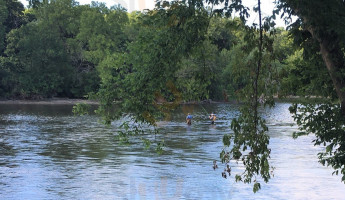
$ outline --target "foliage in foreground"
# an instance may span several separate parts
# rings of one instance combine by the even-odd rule
[[[294,119],[299,126],[300,132],[295,132],[293,136],[296,138],[303,135],[313,134],[317,137],[313,141],[314,145],[323,146],[325,147],[323,152],[318,153],[319,162],[323,165],[331,166],[334,170],[333,174],[342,174],[342,180],[345,184],[345,153],[344,155],[345,147],[345,125],[344,127],[345,120],[341,112],[340,105],[329,102],[330,103],[318,104],[296,104],[292,105],[289,109],[292,114]]]
[[[31,8],[26,10],[15,0],[0,1],[0,54],[0,97],[36,98],[57,96],[82,97],[91,91],[100,100],[101,106],[97,111],[108,124],[121,117],[129,117],[131,121],[155,125],[155,121],[167,117],[170,110],[175,108],[182,101],[200,100],[211,98],[227,99],[229,94],[245,103],[240,116],[232,122],[233,135],[225,135],[223,139],[225,148],[221,155],[221,160],[227,164],[230,159],[240,160],[245,167],[245,173],[235,176],[236,180],[248,183],[255,181],[254,192],[261,187],[256,177],[260,174],[265,182],[270,178],[268,161],[269,156],[267,128],[257,112],[259,101],[272,106],[272,95],[316,95],[340,101],[340,106],[331,104],[309,105],[291,108],[296,120],[302,131],[296,135],[316,133],[315,145],[323,144],[327,146],[324,152],[319,154],[320,162],[333,167],[336,174],[340,172],[344,175],[344,149],[343,140],[345,108],[344,41],[345,37],[344,20],[344,2],[340,0],[331,0],[326,2],[322,0],[279,0],[277,6],[289,15],[299,15],[291,30],[296,47],[291,43],[292,37],[284,31],[279,31],[274,43],[268,31],[259,41],[256,28],[247,29],[241,21],[225,19],[237,10],[242,20],[246,17],[248,8],[244,7],[241,1],[233,0],[225,1],[226,6],[215,10],[205,9],[203,1],[193,1],[173,2],[159,1],[156,9],[143,13],[128,14],[123,8],[117,6],[108,8],[104,4],[94,2],[90,5],[79,6],[74,0],[39,1],[31,1]],[[135,127],[125,123],[119,133],[119,141],[127,142],[128,136],[142,134]],[[85,107],[78,105],[74,111],[85,113]],[[217,6],[220,1],[208,0],[207,2]],[[147,146],[151,142],[143,137],[143,143]],[[161,151],[163,144],[159,143],[156,148]],[[269,28],[269,18],[263,26]],[[230,166],[226,166],[225,172],[231,171]],[[214,14],[218,14],[220,18],[211,18]]]

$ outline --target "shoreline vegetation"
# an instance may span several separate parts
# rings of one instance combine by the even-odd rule
[[[31,100],[16,99],[12,100],[0,100],[0,104],[17,104],[36,105],[74,105],[78,103],[83,103],[93,105],[97,105],[99,104],[97,101],[84,99],[78,99],[60,98],[47,98],[49,99]]]
[[[21,99],[2,99],[0,100],[0,104],[15,104],[36,105],[76,105],[74,104],[82,103],[92,105],[99,105],[99,102],[95,100],[81,99],[58,98],[48,98],[46,99],[33,100]],[[280,98],[276,97],[274,98],[276,102],[280,102],[301,103],[320,103],[325,102],[326,99],[324,98],[313,96],[309,97],[291,96],[286,96],[288,97]],[[182,102],[180,103],[181,105],[186,104],[208,104],[225,103],[236,104],[240,103],[236,100],[222,101],[215,101],[208,99],[210,100],[196,101],[186,102]]]

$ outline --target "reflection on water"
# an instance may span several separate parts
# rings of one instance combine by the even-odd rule
[[[106,127],[97,122],[99,118],[92,116],[74,117],[71,112],[71,106],[35,105],[0,105],[0,199],[345,199],[344,192],[345,186],[340,181],[340,176],[331,176],[332,170],[322,166],[318,163],[316,154],[323,147],[314,147],[311,142],[314,136],[308,136],[293,140],[291,136],[296,127],[288,111],[289,104],[279,103],[274,109],[260,110],[269,126],[271,140],[272,156],[271,162],[276,168],[273,179],[267,184],[262,184],[262,189],[256,194],[252,194],[252,186],[236,183],[233,178],[223,179],[221,175],[223,165],[218,162],[220,169],[213,171],[212,166],[213,160],[218,159],[222,144],[222,134],[231,133],[230,126],[231,120],[239,114],[237,105],[229,104],[222,104],[183,106],[170,116],[170,121],[162,121],[157,124],[163,133],[154,138],[158,141],[165,140],[166,146],[164,154],[159,156],[153,150],[145,150],[141,144],[135,144],[128,146],[119,145],[115,137],[116,125],[122,122],[116,122],[110,127]],[[217,113],[217,125],[211,125],[207,117],[210,112]],[[191,126],[185,125],[185,117],[188,112],[193,113],[193,122]]]

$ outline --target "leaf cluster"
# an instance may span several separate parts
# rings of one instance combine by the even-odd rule
[[[292,114],[294,119],[298,123],[300,132],[295,132],[293,136],[296,138],[302,135],[314,134],[317,138],[313,140],[314,145],[324,146],[325,147],[323,152],[318,153],[319,162],[324,165],[331,166],[334,170],[333,174],[339,175],[338,173],[342,174],[342,180],[345,184],[345,130],[344,126],[345,122],[344,118],[341,112],[340,106],[339,104],[335,104],[328,102],[330,103],[316,104],[296,104],[292,105],[289,109]]]
[[[240,161],[245,168],[243,172],[235,176],[236,181],[241,181],[245,183],[249,183],[254,182],[253,192],[257,192],[261,187],[259,181],[258,176],[262,178],[267,183],[271,177],[271,168],[269,164],[270,153],[271,151],[268,147],[269,141],[269,137],[267,134],[268,129],[263,118],[255,119],[254,113],[250,109],[249,107],[242,107],[240,116],[231,122],[231,128],[234,132],[233,136],[226,133],[223,137],[224,148],[220,154],[221,161],[228,166],[231,160]],[[254,123],[257,119],[258,124]]]
[[[186,6],[180,3],[176,2],[155,9],[140,17],[137,22],[141,24],[140,31],[135,41],[128,43],[126,53],[116,53],[111,55],[109,62],[105,63],[101,69],[100,75],[102,79],[100,92],[98,94],[101,101],[101,110],[105,111],[115,103],[118,102],[120,112],[116,112],[110,119],[118,118],[124,113],[129,113],[138,120],[154,124],[157,117],[161,116],[164,109],[160,104],[170,102],[176,102],[171,105],[176,107],[176,103],[181,101],[181,96],[176,87],[176,82],[173,78],[175,73],[179,66],[178,64],[182,58],[192,50],[192,47],[199,43],[203,40],[207,28],[208,20],[207,13],[203,10],[197,10]]]

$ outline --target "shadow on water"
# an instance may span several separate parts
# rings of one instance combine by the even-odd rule
[[[47,104],[43,105],[35,104],[1,104],[0,106],[1,110],[1,114],[5,115],[6,114],[14,114],[18,115],[23,114],[27,115],[46,116],[62,116],[71,115],[73,105],[53,105]]]

